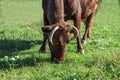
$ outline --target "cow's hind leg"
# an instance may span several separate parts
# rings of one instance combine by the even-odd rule
[[[90,39],[90,35],[92,24],[94,16],[94,14],[92,14],[88,16],[85,22],[85,26],[86,26],[84,35],[82,39],[82,44],[84,44],[88,38],[89,39]]]

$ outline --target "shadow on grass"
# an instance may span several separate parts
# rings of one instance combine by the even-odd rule
[[[34,41],[20,40],[0,40],[0,58],[3,58],[4,59],[0,61],[0,69],[5,69],[16,68],[16,69],[24,66],[29,67],[27,66],[31,67],[34,66],[38,63],[51,62],[50,57],[48,58],[43,58],[41,53],[40,56],[38,52],[39,58],[38,56],[36,57],[34,53],[37,53],[35,52],[25,52],[20,55],[32,54],[31,55],[30,57],[26,57],[23,59],[17,59],[17,60],[12,62],[10,59],[6,60],[7,59],[2,57],[8,56],[11,57],[14,55],[14,56],[19,54],[18,53],[18,52],[26,50],[28,50],[32,47],[35,45],[33,44],[38,45],[36,44],[41,45],[42,41]]]
[[[39,44],[39,45],[43,42],[41,41],[33,41],[19,40],[0,40],[0,58],[6,56],[13,56],[13,53],[26,50],[32,48],[30,47],[35,46],[32,44]]]
[[[29,57],[31,58],[19,59],[18,60],[13,62],[9,60],[8,62],[4,60],[5,61],[0,61],[0,69],[9,69],[7,70],[12,69],[17,69],[23,67],[34,67],[37,63],[41,63],[42,64],[46,62],[51,62],[50,58],[43,58],[45,59],[41,58],[37,58]]]
[[[26,50],[28,50],[36,44],[41,45],[42,41],[36,41],[22,40],[0,40],[0,58],[4,58],[2,57],[7,56],[11,57],[18,54],[18,52]],[[20,55],[23,55],[30,54],[30,57],[26,57],[23,59],[19,59],[15,61],[12,62],[11,60],[7,60],[9,61],[5,60],[5,59],[0,61],[0,69],[4,69],[17,68],[15,69],[20,68],[26,66],[26,67],[30,67],[34,66],[38,63],[42,63],[41,64],[48,62],[47,63],[57,64],[55,62],[51,61],[50,56],[48,57],[50,58],[44,58],[38,54],[40,57],[37,56],[37,58],[34,53],[37,53],[35,52],[24,52]],[[74,52],[73,50],[72,52]],[[48,51],[47,53],[49,53]]]

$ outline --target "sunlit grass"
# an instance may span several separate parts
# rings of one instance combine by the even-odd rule
[[[43,25],[43,21],[41,4],[41,0],[34,0],[36,1],[29,0],[23,1],[25,0],[4,0],[0,1],[0,15],[1,13],[0,20],[0,79],[3,80],[119,80],[120,78],[120,33],[120,17],[119,12],[120,14],[119,6],[117,0],[113,0],[111,1],[107,0],[103,0],[101,6],[96,14],[92,29],[91,39],[87,41],[87,44],[83,45],[85,52],[84,56],[79,53],[76,53],[76,40],[71,41],[67,46],[66,48],[65,55],[65,60],[64,62],[60,64],[56,64],[50,61],[50,52],[48,46],[47,47],[47,52],[44,54],[39,54],[39,52],[38,51],[42,42],[42,38],[41,26]],[[81,24],[81,38],[82,36],[85,28],[83,24]],[[73,24],[72,20],[67,23]]]

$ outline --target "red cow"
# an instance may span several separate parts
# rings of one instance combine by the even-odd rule
[[[77,42],[77,50],[78,52],[82,52],[83,53],[84,51],[82,45],[83,44],[84,44],[87,39],[90,38],[90,32],[92,23],[96,9],[98,4],[98,0],[42,0],[42,2],[44,13],[44,25],[51,25],[51,27],[50,26],[44,27],[42,28],[42,29],[44,33],[44,39],[43,43],[40,50],[41,52],[45,52],[48,33],[45,33],[46,32],[51,32],[51,28],[52,30],[55,26],[61,26],[61,25],[69,31],[67,32],[72,32],[73,28],[72,30],[69,24],[69,28],[68,26],[64,21],[64,20],[66,21],[71,19],[72,21],[73,19],[74,25],[75,26],[74,29],[74,33],[75,31],[76,30],[76,32],[78,28],[79,31],[80,29],[80,25],[81,21],[83,21],[85,25],[86,26],[84,35],[81,42],[80,37],[80,31],[77,37],[75,35]],[[53,39],[53,42],[58,43],[57,41],[61,41],[63,42],[65,38],[62,34],[63,38],[62,41],[60,37],[60,39],[56,39],[57,36],[61,36],[62,33],[58,33],[60,32],[60,29],[55,32],[57,33],[54,33],[54,35],[52,39]],[[58,51],[60,52],[54,54],[57,54],[64,52],[64,50],[61,50],[63,47],[59,49],[57,44],[54,48],[51,48],[51,45],[49,44],[51,52],[51,53],[53,52],[57,52],[54,50],[58,49]],[[67,37],[66,39],[69,41],[67,33],[65,34]],[[43,29],[43,28],[47,28],[49,30]],[[61,31],[63,31],[62,28]],[[58,23],[60,24],[55,24]],[[76,27],[77,29],[76,29],[75,28]],[[61,42],[60,44],[62,44]],[[55,47],[56,49],[54,49]]]

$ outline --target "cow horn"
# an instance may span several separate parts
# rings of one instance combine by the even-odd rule
[[[73,25],[73,30],[74,36],[70,39],[73,40],[75,38],[79,36],[79,32],[77,28],[74,26]]]
[[[50,33],[49,38],[50,43],[53,45],[53,43],[52,39],[54,34],[59,28],[57,25]]]

